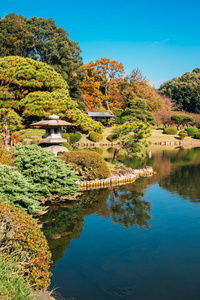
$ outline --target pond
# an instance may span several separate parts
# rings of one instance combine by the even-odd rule
[[[134,168],[139,168],[144,165],[151,165],[158,174],[149,178],[140,178],[134,183],[117,187],[83,192],[78,202],[69,202],[57,207],[52,207],[47,214],[41,217],[44,232],[48,240],[53,256],[52,275],[52,283],[51,288],[57,287],[57,292],[61,294],[65,299],[90,300],[132,299],[137,300],[174,299],[200,299],[200,169],[200,148],[186,150],[180,149],[168,150],[162,147],[162,151],[152,151],[151,158],[147,158],[145,162],[131,161],[122,158],[125,164]]]

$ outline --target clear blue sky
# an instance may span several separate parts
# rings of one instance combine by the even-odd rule
[[[179,76],[186,72],[190,72],[195,68],[200,66],[200,1],[194,0],[187,1],[181,0],[170,0],[166,1],[150,0],[131,1],[115,0],[102,0],[97,2],[90,0],[59,0],[55,1],[49,0],[0,0],[0,15],[2,18],[6,15],[13,12],[20,14],[28,18],[34,16],[48,18],[52,18],[58,27],[62,27],[68,31],[70,39],[79,42],[84,63],[104,57],[117,60],[124,64],[126,73],[130,73],[133,68],[140,68],[151,84],[156,84],[157,88],[163,82]]]

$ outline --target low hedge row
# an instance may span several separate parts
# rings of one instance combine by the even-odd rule
[[[75,171],[85,179],[93,180],[94,179],[101,179],[109,177],[110,173],[109,169],[104,159],[98,153],[91,151],[85,150],[87,151],[79,151],[67,152],[63,154],[62,158],[65,162],[66,164],[70,164],[74,165],[74,167]]]

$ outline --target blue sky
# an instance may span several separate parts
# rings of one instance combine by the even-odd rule
[[[58,27],[62,27],[68,31],[70,39],[79,42],[84,63],[104,57],[117,60],[124,64],[126,73],[130,73],[133,68],[140,68],[151,84],[155,84],[158,87],[163,82],[179,76],[186,72],[190,72],[195,68],[200,66],[200,1],[195,0],[187,1],[173,0],[163,1],[153,0],[149,1],[145,0],[136,1],[108,0],[95,1],[87,0],[83,1],[79,0],[59,0],[55,1],[49,0],[0,0],[1,4],[0,9],[0,15],[2,18],[6,15],[13,12],[20,14],[28,18],[34,16],[48,18],[52,18]]]

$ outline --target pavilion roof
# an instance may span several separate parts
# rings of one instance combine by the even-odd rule
[[[102,117],[109,118],[114,117],[116,116],[109,114],[111,113],[105,112],[87,112],[87,114],[91,117]]]

